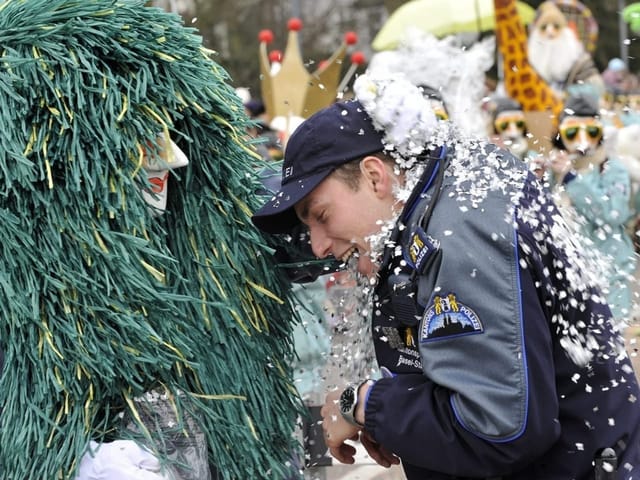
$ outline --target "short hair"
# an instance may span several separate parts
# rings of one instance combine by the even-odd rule
[[[337,179],[341,181],[354,191],[359,191],[360,179],[362,173],[360,167],[360,163],[366,157],[362,157],[348,162],[336,168],[332,174]],[[395,160],[389,155],[381,151],[377,152],[365,156],[373,156],[390,165],[395,165]]]

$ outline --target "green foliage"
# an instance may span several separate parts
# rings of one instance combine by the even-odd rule
[[[292,450],[293,416],[301,408],[287,369],[293,354],[287,284],[274,273],[271,250],[249,222],[250,213],[256,206],[255,158],[242,137],[248,120],[223,68],[211,60],[195,30],[183,26],[178,16],[144,6],[143,0],[10,0],[0,5],[0,239],[0,310],[0,344],[6,356],[1,382],[0,471],[6,480],[71,478],[89,439],[104,441],[128,435],[126,422],[135,422],[147,445],[162,456],[165,433],[140,423],[142,404],[133,400],[152,389],[167,395],[180,420],[191,416],[206,436],[211,458],[226,478],[281,478]],[[153,214],[139,191],[148,185],[141,154],[162,133],[169,134],[191,160],[189,166],[171,172],[167,211],[162,217]]]

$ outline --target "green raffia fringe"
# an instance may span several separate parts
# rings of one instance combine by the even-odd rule
[[[256,160],[242,136],[248,121],[225,72],[202,47],[201,38],[177,16],[132,0],[0,0],[0,343],[6,357],[0,385],[0,477],[5,480],[72,479],[88,440],[106,441],[123,436],[126,421],[137,422],[145,442],[162,455],[162,435],[139,424],[140,412],[134,399],[153,389],[167,394],[178,410],[178,418],[193,417],[206,436],[211,460],[227,479],[282,478],[291,454],[293,421],[301,406],[290,379],[292,311],[287,286],[275,275],[269,247],[248,220],[259,199],[254,196]],[[171,172],[167,212],[159,218],[150,212],[139,190],[148,181],[140,163],[141,147],[166,131],[190,158],[190,166]]]

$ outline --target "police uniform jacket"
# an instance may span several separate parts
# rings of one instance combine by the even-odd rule
[[[400,457],[408,480],[486,478],[517,480],[584,480],[594,478],[594,460],[605,447],[613,447],[618,460],[617,480],[640,478],[640,394],[635,376],[600,290],[589,278],[549,194],[528,171],[525,164],[505,151],[481,143],[470,155],[456,155],[453,148],[442,147],[428,164],[404,209],[384,255],[374,299],[372,329],[377,359],[385,375],[371,387],[365,407],[365,429],[380,443]]]

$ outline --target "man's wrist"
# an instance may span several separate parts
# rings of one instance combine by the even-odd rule
[[[354,417],[357,423],[361,425],[365,425],[365,412],[366,402],[368,397],[369,391],[376,382],[372,380],[366,380],[365,382],[361,383],[357,390],[358,398],[358,402],[354,413]]]

